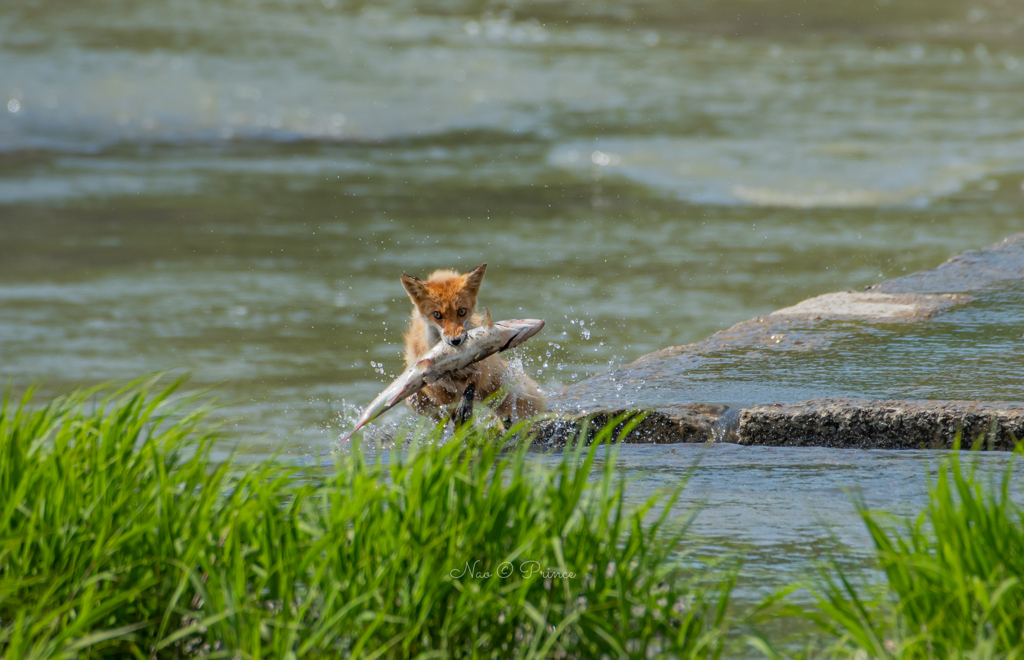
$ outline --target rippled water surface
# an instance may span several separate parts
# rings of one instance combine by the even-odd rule
[[[808,563],[829,560],[830,553],[855,565],[871,557],[871,540],[856,511],[853,500],[859,500],[872,509],[883,509],[905,516],[914,516],[927,505],[929,478],[935,478],[943,452],[927,451],[841,450],[826,448],[773,448],[724,445],[624,446],[617,460],[630,484],[630,498],[638,504],[656,493],[666,494],[683,482],[687,484],[677,508],[680,516],[695,514],[691,527],[700,551],[715,556],[733,556],[743,562],[743,585],[781,586],[806,577]],[[993,453],[969,458],[966,465],[974,465],[983,484],[995,477],[996,488],[1009,459],[1006,454]],[[1017,484],[1024,475],[1024,467],[1016,462]],[[1017,486],[1012,495],[1018,502],[1024,500]]]
[[[349,0],[173,0],[136,4],[105,0],[10,0],[0,18],[0,375],[18,390],[39,382],[44,395],[159,370],[192,371],[194,384],[219,386],[229,437],[250,458],[281,450],[296,457],[328,450],[345,415],[371,399],[401,368],[401,334],[409,306],[397,276],[490,263],[480,301],[497,317],[541,317],[549,325],[517,355],[545,387],[555,389],[663,347],[695,342],[729,325],[827,291],[853,289],[924,268],[1024,229],[1024,10],[1021,1],[857,3],[749,2],[501,2],[366,3]],[[701,476],[715,511],[701,518],[703,535],[747,539],[780,567],[789,560],[772,548],[815,542],[810,522],[835,501],[840,526],[857,527],[840,485],[887,493],[883,504],[920,504],[926,455],[724,448],[710,450]],[[999,376],[1019,354],[1021,290],[1010,288],[995,299],[952,311],[926,329],[873,332],[873,361],[836,378],[836,356],[865,354],[863,344],[781,365],[802,392],[949,397],[951,377],[974,372],[973,387],[1014,399],[1020,385]],[[641,485],[671,482],[691,463],[690,449],[634,448],[626,456]],[[741,400],[736,388],[770,388],[759,363],[742,361],[694,380],[719,402]],[[784,512],[807,505],[798,526]],[[982,349],[965,359],[957,347]]]

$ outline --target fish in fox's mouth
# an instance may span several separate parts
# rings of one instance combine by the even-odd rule
[[[474,328],[468,333],[467,340],[456,347],[440,341],[427,355],[410,367],[380,394],[364,411],[351,431],[342,437],[341,442],[350,439],[355,432],[387,410],[429,385],[450,374],[462,370],[492,355],[520,345],[538,333],[545,326],[544,321],[536,319],[516,319],[494,323]]]

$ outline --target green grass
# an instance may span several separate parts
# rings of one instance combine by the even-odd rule
[[[5,658],[90,657],[358,658],[459,657],[705,658],[721,655],[731,578],[709,585],[709,574],[680,559],[685,529],[668,529],[667,517],[679,491],[632,510],[624,506],[624,483],[615,477],[610,425],[589,448],[567,449],[552,468],[531,463],[526,447],[502,449],[502,440],[474,430],[446,443],[429,441],[372,461],[357,450],[339,455],[332,474],[264,461],[238,474],[230,464],[214,465],[210,454],[216,435],[192,401],[174,401],[174,387],[156,391],[139,384],[112,394],[77,393],[38,407],[5,401],[0,414],[0,653]],[[602,467],[594,465],[601,444],[610,452]],[[552,572],[576,574],[572,578],[552,577]]]
[[[527,447],[477,428],[442,443],[435,434],[401,452],[342,451],[331,468],[302,469],[270,461],[242,469],[210,460],[216,434],[200,405],[167,389],[138,384],[108,395],[86,391],[34,407],[29,399],[0,407],[0,658],[407,658],[716,658],[759,649],[770,658],[783,655],[762,635],[741,636],[754,615],[777,624],[794,613],[815,627],[794,657],[907,658],[1024,658],[1024,509],[1011,498],[1013,464],[996,480],[982,478],[955,453],[941,459],[928,506],[917,519],[903,520],[857,505],[872,540],[880,581],[856,580],[835,561],[808,583],[815,606],[784,605],[794,587],[745,614],[729,604],[736,570],[716,573],[686,555],[695,540],[667,521],[680,490],[629,509],[622,480],[615,476],[615,441],[637,421],[612,420],[589,447],[568,448],[552,461],[533,461]]]
[[[901,519],[868,510],[861,500],[856,503],[873,542],[877,564],[885,576],[883,584],[872,587],[858,584],[834,563],[811,587],[818,607],[803,613],[836,641],[827,655],[862,658],[1024,658],[1024,509],[1011,498],[1013,460],[998,479],[984,479],[955,452],[940,460],[938,475],[930,485],[930,503],[916,519]]]

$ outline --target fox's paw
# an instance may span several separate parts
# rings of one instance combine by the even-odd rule
[[[452,421],[457,428],[467,423],[471,420],[473,413],[473,407],[476,388],[474,383],[470,382],[463,393],[461,400],[458,406],[452,414]]]

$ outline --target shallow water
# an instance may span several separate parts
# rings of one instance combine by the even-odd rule
[[[489,263],[481,301],[497,317],[541,317],[549,326],[517,356],[546,388],[555,389],[663,347],[698,341],[727,326],[827,291],[853,289],[935,265],[963,249],[983,247],[1024,228],[1024,15],[1021,3],[904,2],[846,6],[789,2],[539,3],[373,3],[333,0],[174,0],[128,7],[112,0],[63,3],[12,0],[0,17],[0,372],[18,391],[40,382],[43,395],[160,370],[191,371],[196,386],[218,386],[229,439],[249,460],[279,451],[297,460],[327,451],[347,418],[401,370],[401,334],[409,306],[397,275]],[[829,352],[758,361],[733,357],[692,372],[693,399],[732,402],[837,395],[1020,399],[1021,292],[1011,285],[994,297],[947,312],[926,327],[876,327]],[[859,486],[882,507],[920,507],[928,454],[722,447],[710,448],[689,490],[709,501],[696,529],[709,538],[743,542],[765,572],[807,566],[826,537],[813,522],[822,516],[853,546],[864,541],[841,486]],[[696,448],[634,447],[623,453],[638,496],[680,478]],[[765,365],[787,375],[786,390]]]
[[[774,448],[721,444],[713,445],[627,445],[620,448],[618,462],[625,478],[630,480],[629,497],[637,505],[657,494],[665,495],[685,481],[686,487],[677,506],[679,517],[694,514],[689,548],[706,557],[732,557],[742,562],[739,598],[744,599],[808,578],[808,566],[827,563],[833,556],[849,569],[869,567],[873,544],[856,511],[855,500],[863,502],[869,509],[890,511],[902,517],[915,517],[928,503],[929,480],[936,475],[943,451],[840,450],[828,448]],[[971,456],[964,465],[974,465],[982,482],[996,485],[1010,459],[1004,452]],[[1014,470],[1017,484],[1024,475],[1024,467],[1017,460]],[[1024,503],[1024,494],[1017,486],[1011,496]],[[859,574],[868,579],[879,579],[869,571]],[[541,461],[558,460],[548,456]]]

